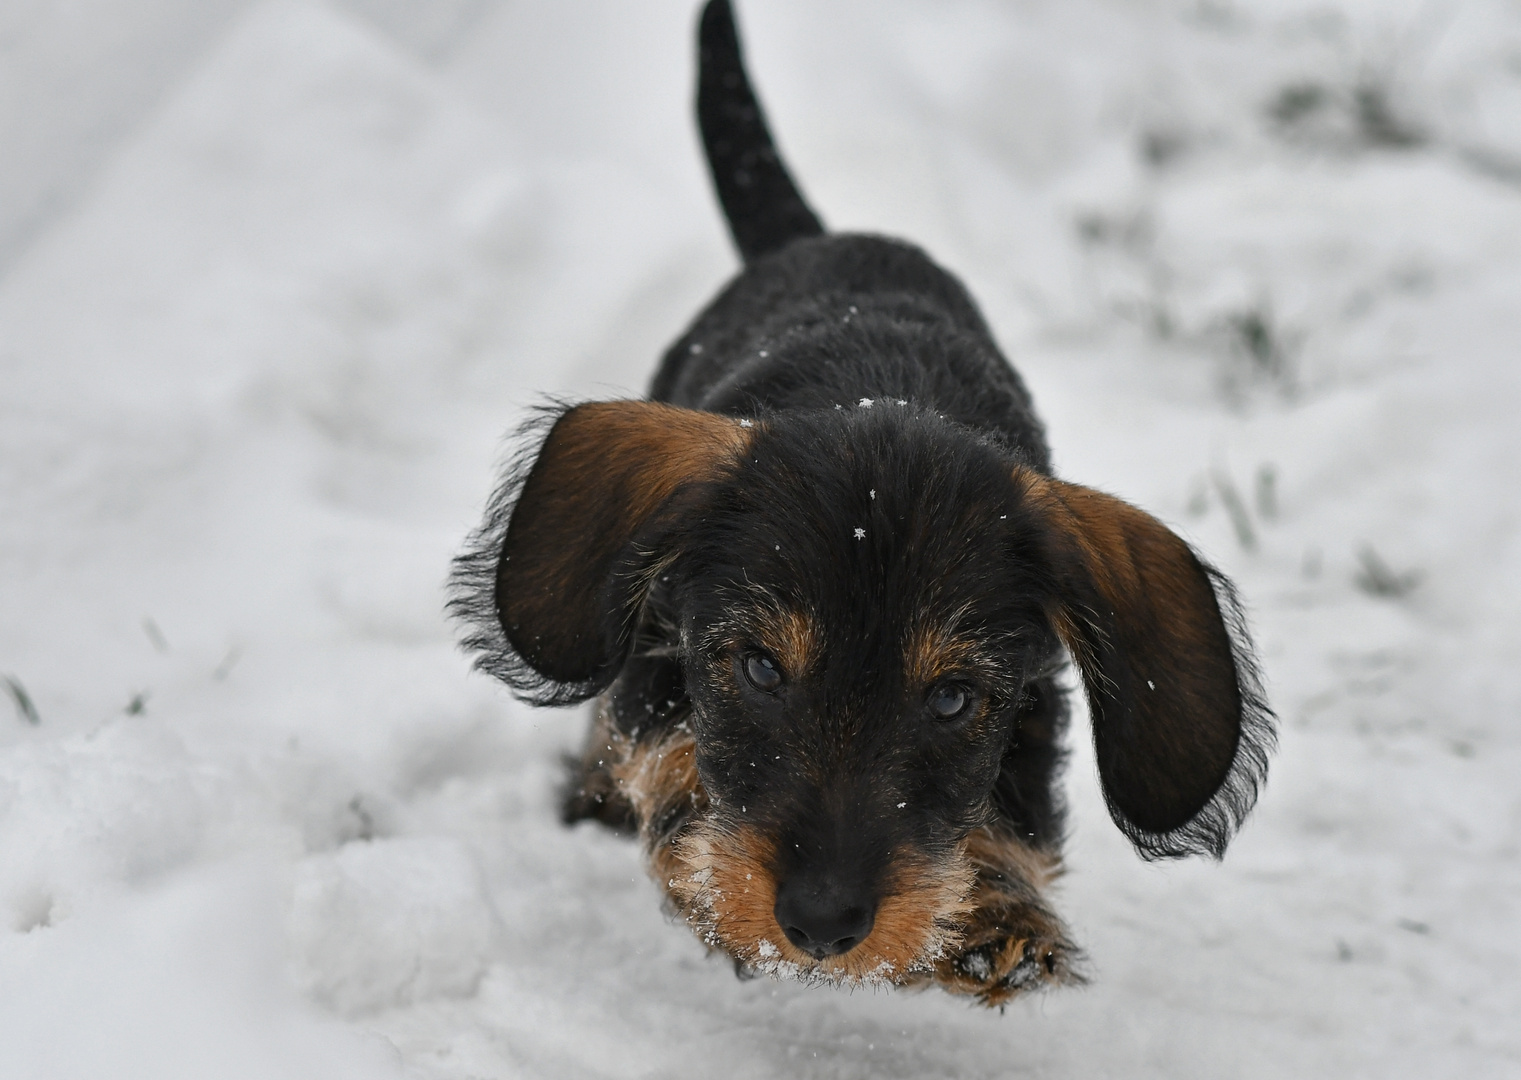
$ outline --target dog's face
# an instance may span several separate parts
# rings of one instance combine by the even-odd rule
[[[938,918],[961,899],[954,865],[962,838],[989,819],[989,803],[1027,679],[1048,672],[1056,648],[1027,557],[1021,557],[1017,483],[1003,456],[936,420],[892,405],[767,420],[672,544],[679,553],[656,581],[651,600],[677,632],[698,770],[720,834],[739,836],[754,900],[753,923],[774,928],[763,940],[821,962],[868,942],[858,962],[903,964],[923,950]],[[713,873],[725,877],[726,861],[719,857]]]
[[[1101,775],[1114,818],[1143,851],[1161,855],[1222,845],[1235,813],[1230,786],[1243,712],[1232,643],[1208,572],[1166,528],[1123,502],[1033,473],[1000,448],[928,412],[890,402],[742,420],[647,403],[581,405],[557,421],[484,555],[494,578],[494,612],[503,634],[496,672],[544,701],[580,700],[652,666],[691,704],[682,728],[647,737],[629,772],[638,797],[684,807],[670,888],[688,899],[710,942],[759,967],[784,964],[834,977],[896,976],[930,960],[952,932],[970,886],[967,838],[994,818],[990,798],[1018,731],[1030,684],[1050,674],[1064,644],[1078,662],[1092,698]]]

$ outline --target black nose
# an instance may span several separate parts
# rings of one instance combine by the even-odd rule
[[[776,920],[791,943],[817,959],[846,953],[869,935],[874,923],[876,902],[860,890],[847,887],[836,881],[793,877],[779,886],[774,913]]]

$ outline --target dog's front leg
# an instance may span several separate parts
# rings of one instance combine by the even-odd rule
[[[1065,926],[1046,904],[1043,891],[1061,872],[1059,857],[1027,845],[992,828],[982,828],[969,837],[967,853],[977,871],[970,900],[974,906],[964,918],[961,939],[957,947],[935,963],[934,981],[950,992],[975,996],[985,1005],[1001,1006],[1022,992],[1084,982],[1078,967],[1083,955],[1070,940]]]

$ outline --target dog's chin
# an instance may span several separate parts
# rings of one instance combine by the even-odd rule
[[[774,918],[777,884],[769,868],[772,844],[758,829],[725,821],[712,811],[690,822],[671,843],[665,886],[677,912],[709,947],[729,954],[746,969],[778,978],[830,984],[901,984],[922,978],[960,942],[975,873],[962,849],[938,860],[904,854],[895,859],[890,889],[879,903],[872,930],[862,942],[845,953],[817,958],[793,945]]]

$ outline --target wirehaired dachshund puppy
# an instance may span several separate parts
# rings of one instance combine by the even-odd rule
[[[562,706],[596,698],[589,737],[563,804],[567,822],[590,818],[638,834],[672,910],[740,970],[828,982],[933,983],[995,1006],[1026,990],[1081,980],[1080,955],[1047,897],[1060,866],[1064,806],[1057,788],[1067,710],[1060,674],[1069,656],[1085,686],[1102,787],[1112,819],[1145,858],[1221,853],[1255,800],[1275,733],[1231,585],[1155,518],[1115,497],[1056,478],[1033,402],[963,286],[915,247],[882,237],[826,233],[781,163],[744,71],[729,3],[712,0],[701,15],[698,114],[712,176],[744,266],[664,356],[647,400],[596,402],[547,410],[455,567],[451,608],[467,621],[477,663],[531,703]]]

